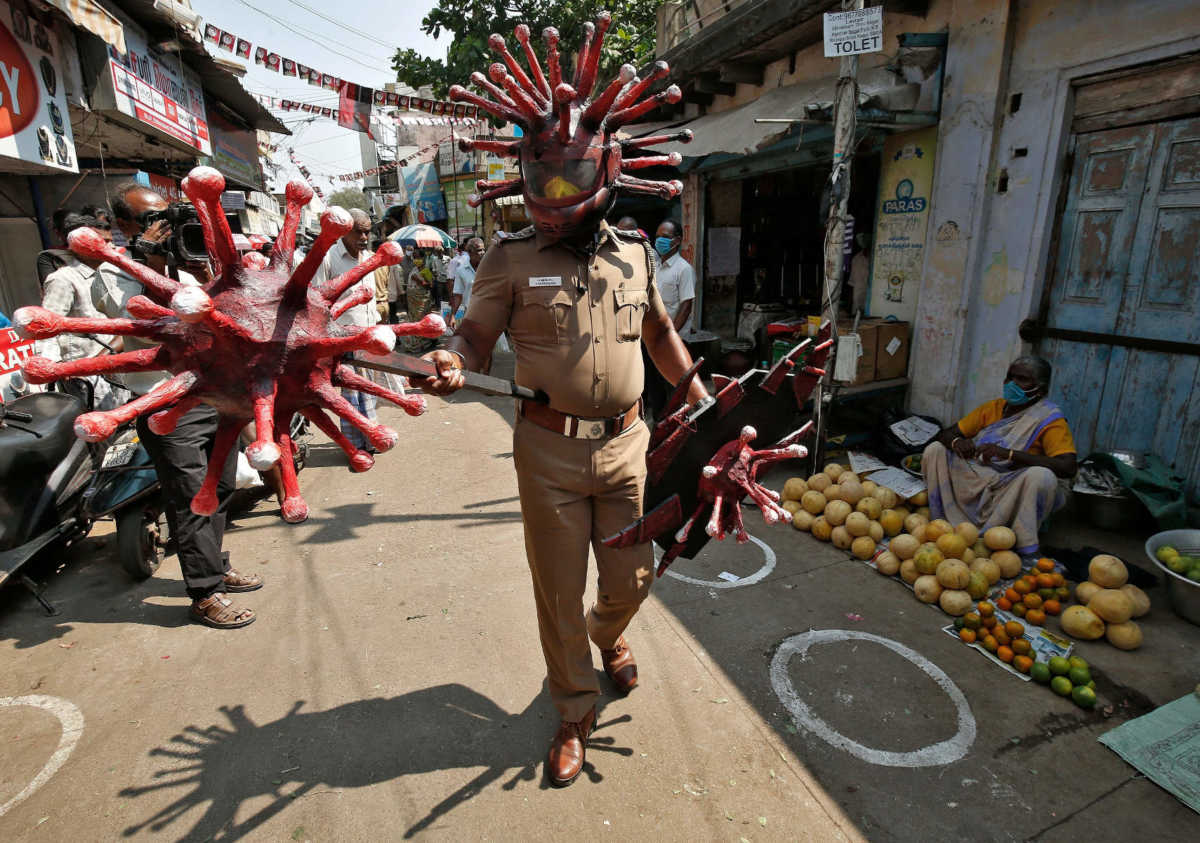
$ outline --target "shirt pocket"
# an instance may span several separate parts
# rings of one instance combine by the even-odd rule
[[[532,336],[543,340],[560,344],[570,344],[572,335],[571,323],[575,308],[575,299],[569,291],[557,288],[531,288],[518,291],[512,321],[514,330],[527,332]]]
[[[649,307],[648,290],[628,290],[620,289],[613,292],[616,312],[616,330],[618,342],[640,341],[642,334],[642,324],[644,316]]]

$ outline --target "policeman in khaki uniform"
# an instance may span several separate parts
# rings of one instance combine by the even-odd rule
[[[595,721],[595,701],[599,692],[588,638],[600,649],[605,670],[620,690],[626,693],[637,684],[637,666],[622,633],[649,592],[654,562],[650,543],[617,550],[600,542],[641,516],[649,432],[639,413],[644,370],[641,343],[667,380],[677,382],[692,363],[653,284],[654,263],[643,238],[635,232],[622,232],[603,223],[584,241],[554,241],[532,228],[509,237],[488,252],[478,268],[468,313],[446,349],[431,354],[442,376],[430,389],[444,393],[462,386],[460,368],[475,369],[506,329],[516,353],[516,383],[548,393],[549,405],[520,401],[514,435],[514,457],[541,638],[551,696],[564,721],[551,749],[550,778],[556,784],[570,783],[582,768],[584,743]],[[582,607],[590,544],[598,564],[598,600],[584,618]],[[706,397],[703,387],[695,380],[690,400]]]

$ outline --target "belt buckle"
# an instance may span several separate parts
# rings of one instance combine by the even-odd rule
[[[607,434],[607,423],[603,420],[593,420],[579,419],[576,436],[576,438],[595,440],[604,438]]]

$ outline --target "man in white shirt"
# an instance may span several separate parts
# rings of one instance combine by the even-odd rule
[[[460,308],[466,309],[469,305],[471,289],[475,279],[476,270],[480,263],[485,251],[485,247],[481,238],[473,237],[464,243],[467,259],[459,262],[453,276],[453,285],[450,299],[451,321],[451,328],[457,320],[457,314]]]
[[[364,211],[356,208],[349,210],[353,223],[352,229],[330,248],[317,271],[313,283],[323,283],[344,273],[370,258],[373,254],[368,247],[371,229],[371,220]],[[376,287],[373,274],[369,274],[343,293],[343,298],[354,295],[361,286],[371,292],[371,301],[353,306],[335,320],[337,324],[350,327],[371,327],[379,323],[379,314],[375,302]],[[376,397],[355,390],[341,389],[342,396],[371,421],[376,421]],[[341,430],[357,448],[372,453],[376,452],[361,432],[355,427],[342,420]],[[365,377],[368,373],[356,370]]]
[[[677,333],[682,336],[690,332],[695,294],[695,273],[693,268],[679,253],[682,232],[681,227],[676,221],[670,219],[662,221],[657,230],[654,245],[660,261],[656,276],[656,283],[665,307],[672,319]]]

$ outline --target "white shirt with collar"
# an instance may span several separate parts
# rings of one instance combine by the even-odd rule
[[[351,295],[361,287],[370,290],[371,298],[367,303],[356,305],[336,319],[337,324],[348,327],[369,327],[378,324],[379,316],[375,301],[375,281],[373,273],[369,273],[341,295],[343,299]],[[371,257],[374,253],[367,249],[361,250],[356,258],[350,255],[340,238],[328,251],[312,282],[322,283],[343,274]]]
[[[468,258],[458,266],[453,279],[453,293],[462,297],[461,307],[465,309],[469,304],[472,288],[476,274],[476,269]]]
[[[693,267],[676,252],[667,258],[659,260],[656,277],[656,283],[665,308],[673,320],[683,303],[695,299],[695,273]],[[694,311],[678,332],[684,334],[690,331],[693,323]]]

